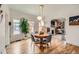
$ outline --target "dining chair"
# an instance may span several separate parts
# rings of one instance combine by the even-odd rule
[[[31,33],[33,35],[39,32],[36,31]]]
[[[32,44],[31,44],[33,47],[33,51],[35,51],[35,45],[39,44],[40,42],[40,40],[34,37],[35,36],[31,34]]]
[[[31,38],[33,42],[38,43],[41,41],[39,39],[34,37],[35,36],[31,34]]]
[[[47,47],[49,47],[49,42],[51,46],[51,41],[52,37],[51,33],[48,37],[44,38],[43,39],[43,43],[47,44]]]

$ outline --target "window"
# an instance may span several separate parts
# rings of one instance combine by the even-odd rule
[[[13,34],[20,34],[20,29],[19,24],[20,26],[20,20],[14,19],[13,20]]]

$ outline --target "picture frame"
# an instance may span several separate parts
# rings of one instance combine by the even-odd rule
[[[69,25],[79,25],[79,15],[75,16],[69,17]]]

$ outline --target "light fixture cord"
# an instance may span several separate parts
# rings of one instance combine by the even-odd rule
[[[40,5],[41,9],[41,15],[43,19],[43,11],[44,5]]]

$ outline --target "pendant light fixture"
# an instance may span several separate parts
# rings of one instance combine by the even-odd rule
[[[40,5],[39,9],[40,7],[39,11],[40,9],[39,16],[37,16],[37,20],[39,20],[39,32],[42,31],[44,24],[44,18],[43,13],[44,5]]]
[[[40,13],[39,14],[41,15],[37,16],[38,21],[39,20],[42,20],[43,18],[43,11],[44,5],[40,5]]]

